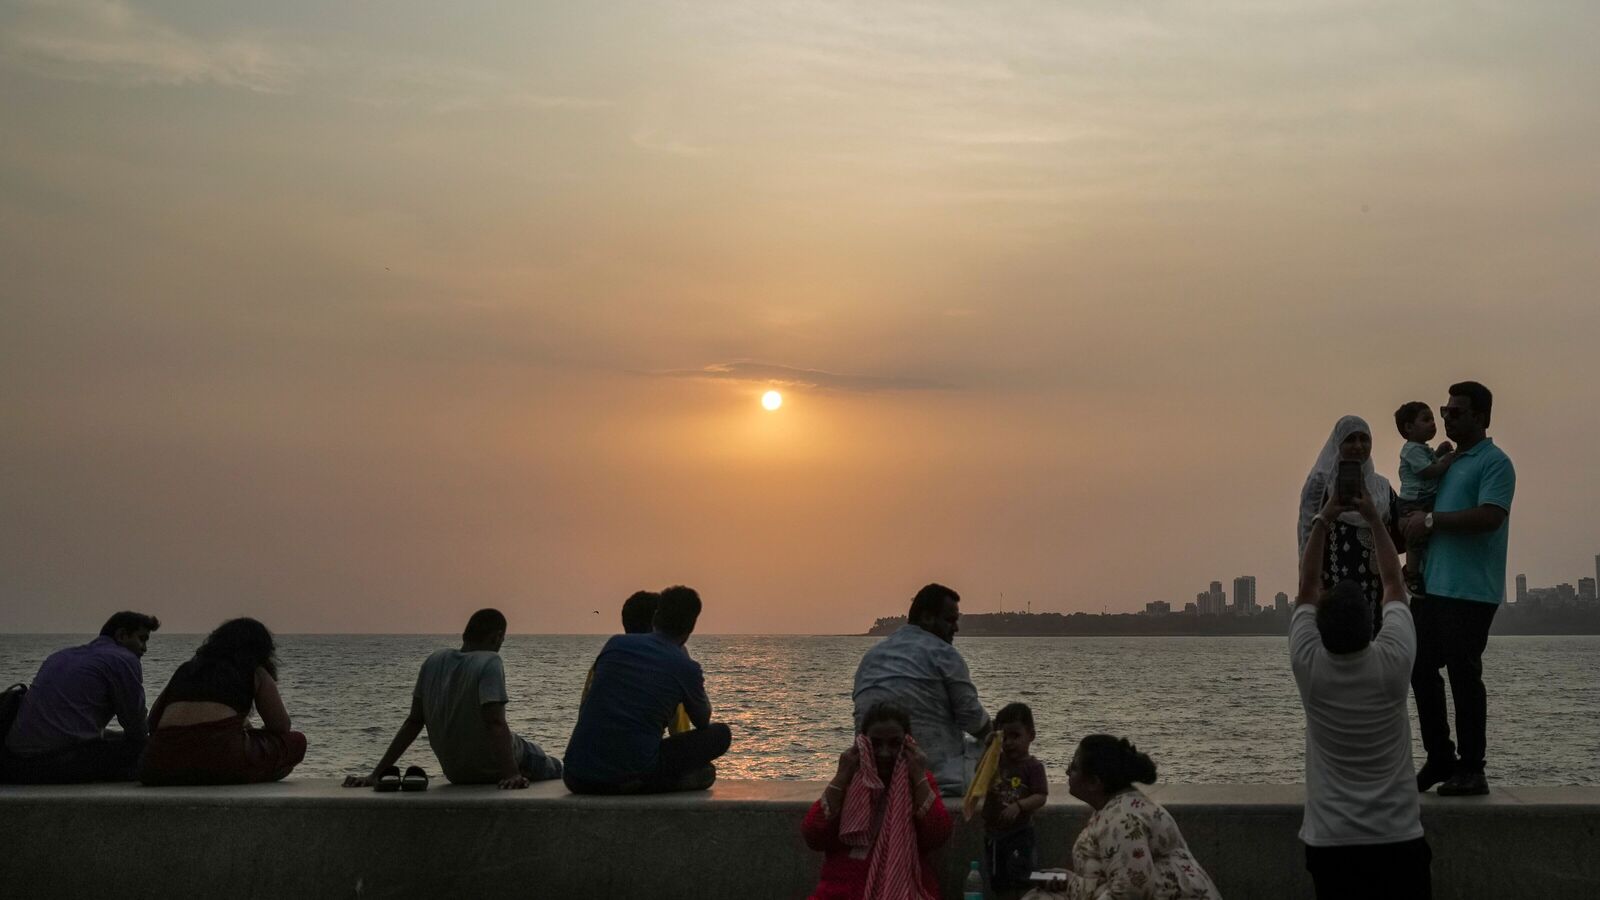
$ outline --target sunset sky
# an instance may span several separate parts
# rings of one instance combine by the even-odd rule
[[[1497,393],[1492,434],[1517,464],[1509,569],[1540,585],[1591,575],[1600,545],[1600,68],[1593,62],[1600,3],[1574,2],[772,3],[103,2],[10,0],[0,18],[0,631],[90,631],[119,607],[159,614],[167,631],[197,631],[246,613],[281,631],[455,632],[478,606],[504,608],[515,632],[609,631],[631,590],[687,582],[703,593],[703,632],[859,632],[934,579],[963,592],[965,609],[1132,610],[1254,573],[1262,601],[1293,588],[1296,502],[1307,468],[1341,414],[1370,420],[1379,470],[1396,479],[1395,407],[1475,377]],[[758,402],[773,387],[786,398],[774,413]]]

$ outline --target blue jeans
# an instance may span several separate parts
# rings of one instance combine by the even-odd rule
[[[550,757],[535,743],[518,736],[519,749],[517,762],[520,773],[530,781],[540,781],[556,779],[562,777],[562,764],[560,760]]]

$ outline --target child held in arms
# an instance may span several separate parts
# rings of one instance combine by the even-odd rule
[[[1432,512],[1440,480],[1456,457],[1449,441],[1441,442],[1436,451],[1427,444],[1438,434],[1434,416],[1429,404],[1419,401],[1411,401],[1402,405],[1395,413],[1395,421],[1400,434],[1406,441],[1400,452],[1399,519],[1412,512]],[[1423,592],[1422,574],[1426,551],[1426,543],[1412,541],[1407,547],[1404,571],[1408,587],[1414,595]]]
[[[1036,735],[1032,710],[1024,703],[1012,703],[1001,709],[993,720],[1000,746],[998,764],[983,805],[985,828],[984,871],[991,890],[1003,897],[1030,887],[1029,874],[1037,867],[1037,840],[1030,816],[1048,800],[1048,782],[1044,765],[1029,752]]]

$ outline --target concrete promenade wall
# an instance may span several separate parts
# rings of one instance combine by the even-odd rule
[[[820,859],[799,838],[798,823],[823,784],[804,782],[726,782],[709,794],[630,798],[575,798],[553,783],[518,792],[437,784],[425,794],[386,794],[341,788],[329,780],[297,779],[278,784],[223,788],[145,788],[136,786],[0,787],[0,895],[8,899],[81,897],[372,898],[407,897],[786,898],[804,898],[814,885]],[[1424,798],[1424,823],[1434,851],[1435,898],[1600,898],[1600,788],[1497,788],[1487,798]],[[1303,793],[1300,786],[1174,785],[1148,790],[1173,813],[1196,855],[1228,899],[1311,897],[1297,834]],[[1088,808],[1059,792],[1038,816],[1043,865],[1063,865]],[[979,852],[981,828],[965,823],[941,857],[945,895],[957,898],[965,867]]]

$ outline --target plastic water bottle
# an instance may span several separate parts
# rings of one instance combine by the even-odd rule
[[[985,900],[984,886],[979,861],[973,861],[964,883],[963,894],[963,900]]]

